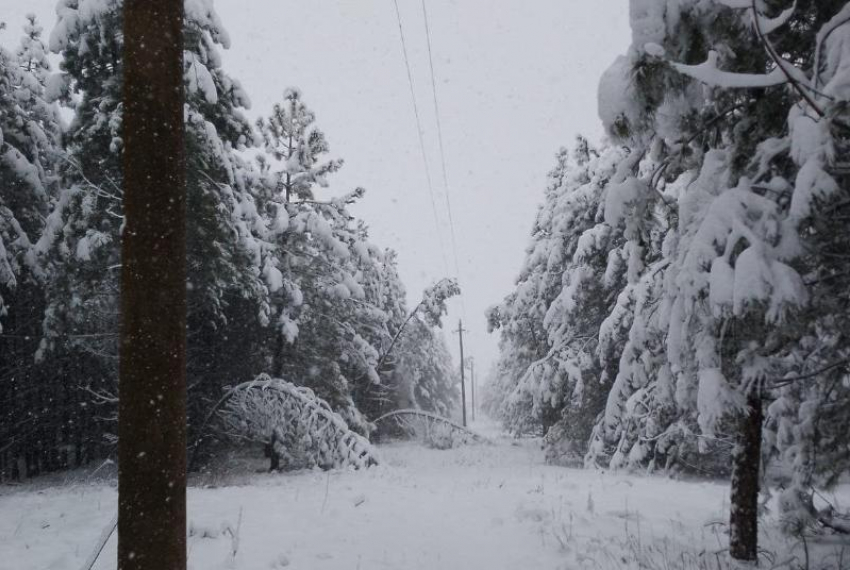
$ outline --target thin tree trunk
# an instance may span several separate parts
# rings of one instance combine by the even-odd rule
[[[124,54],[123,133],[124,203],[125,223],[122,242],[121,341],[120,349],[118,570],[184,570],[186,566],[186,522],[185,499],[186,469],[186,290],[185,175],[182,66],[183,0],[124,0]]]
[[[746,414],[741,420],[737,443],[733,452],[733,468],[731,485],[730,534],[730,554],[735,560],[757,562],[758,548],[758,505],[761,450],[761,436],[763,417],[761,398],[756,388],[748,395]]]

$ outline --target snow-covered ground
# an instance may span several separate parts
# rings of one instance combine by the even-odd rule
[[[383,465],[363,471],[312,472],[288,475],[244,475],[242,484],[189,490],[189,562],[194,570],[237,569],[438,569],[443,570],[637,568],[639,559],[649,568],[687,568],[717,568],[715,552],[725,549],[724,523],[729,499],[726,484],[675,481],[660,477],[604,473],[545,466],[537,441],[499,438],[494,445],[480,445],[445,451],[425,449],[413,443],[382,445]],[[0,568],[20,570],[77,570],[116,510],[116,489],[100,484],[45,489],[39,491],[15,490],[0,496]],[[95,569],[114,569],[115,537],[111,538]],[[787,548],[775,528],[768,525],[763,545],[776,551]]]

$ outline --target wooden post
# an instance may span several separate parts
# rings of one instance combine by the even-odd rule
[[[462,320],[459,320],[459,329],[456,331],[459,335],[460,361],[461,382],[462,410],[462,423],[463,427],[467,427],[467,418],[465,401],[465,382],[464,373],[465,365],[464,361],[463,338],[463,332],[465,332],[462,326]]]
[[[121,320],[119,377],[119,445],[118,570],[184,570],[186,566],[186,387],[185,383],[186,347],[186,210],[183,89],[183,0],[124,0],[123,97],[122,125],[125,221],[122,242]]]
[[[474,423],[475,421],[475,405],[476,407],[475,398],[475,385],[476,381],[474,365],[474,359],[470,356],[471,390],[471,418]]]

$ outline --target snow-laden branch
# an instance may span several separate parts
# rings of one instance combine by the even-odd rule
[[[819,86],[823,47],[830,35],[843,25],[850,23],[850,3],[848,3],[828,22],[820,29],[817,36],[817,40],[813,70],[814,74],[812,84],[816,90]]]
[[[450,298],[460,294],[460,289],[456,279],[444,278],[431,286],[424,291],[422,300],[408,315],[392,339],[388,347],[379,358],[373,370],[378,371],[385,362],[392,352],[407,326],[418,313],[423,312],[425,320],[431,326],[442,326],[441,322],[442,316],[447,313],[446,301]]]
[[[767,36],[787,23],[796,11],[796,1],[787,9],[774,18],[766,18],[761,14],[757,0],[717,0],[732,9],[747,9],[751,11],[752,24],[755,31],[770,57],[776,66],[769,74],[758,74],[734,73],[720,70],[717,66],[718,54],[714,51],[710,51],[706,62],[698,65],[686,65],[678,63],[672,63],[673,68],[685,75],[712,86],[731,89],[750,88],[763,88],[789,84],[819,117],[823,117],[824,113],[813,97],[807,90],[817,92],[819,57],[819,48],[816,57],[814,78],[811,82],[804,72],[781,56]],[[850,17],[850,12],[845,13],[846,5],[844,10],[825,27],[819,34],[819,42],[827,34],[832,33],[827,29],[830,24],[836,27],[846,23]]]
[[[750,0],[715,0],[719,3],[733,9],[745,9],[750,7]]]
[[[379,463],[378,453],[366,438],[351,430],[345,421],[322,399],[318,397],[309,388],[298,386],[284,380],[261,374],[255,380],[235,386],[230,390],[228,398],[218,413],[224,434],[235,439],[246,439],[271,443],[272,452],[287,461],[296,453],[301,454],[300,461],[323,467],[337,467],[352,466],[356,468],[363,468]]]
[[[763,34],[769,34],[786,24],[791,17],[795,13],[797,6],[797,0],[794,0],[792,6],[782,12],[776,18],[769,18],[765,17],[759,13],[753,13],[753,17],[758,19],[753,21],[753,26],[758,26]],[[733,9],[745,10],[749,10],[753,8],[753,4],[752,0],[716,0],[721,4]]]
[[[723,71],[717,67],[718,55],[717,51],[710,51],[706,62],[696,65],[688,65],[677,63],[672,63],[673,67],[680,73],[711,86],[733,89],[750,88],[764,88],[776,86],[788,83],[788,79],[783,71],[777,67],[768,74],[758,74],[738,73]]]
[[[786,61],[773,45],[762,28],[757,0],[751,0],[751,6],[754,28],[760,40],[763,44],[768,54],[777,66],[786,77],[793,88],[797,91],[800,96],[819,117],[824,117],[824,112],[818,105],[814,99],[806,90],[809,86],[808,79],[803,72],[792,64]]]
[[[766,35],[771,33],[784,26],[795,12],[797,7],[797,1],[795,0],[792,5],[792,6],[782,12],[776,18],[767,18],[759,14],[754,14],[754,18],[758,18],[753,22],[761,31],[761,33]]]

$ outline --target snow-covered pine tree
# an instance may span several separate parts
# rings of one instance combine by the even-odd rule
[[[69,460],[57,451],[69,430],[55,431],[58,422],[50,423],[48,401],[54,397],[56,409],[63,403],[61,386],[44,386],[44,380],[50,378],[49,372],[32,364],[40,333],[39,324],[44,306],[45,268],[38,258],[36,244],[43,228],[55,184],[54,174],[59,142],[59,122],[55,107],[44,100],[45,75],[49,69],[40,37],[41,29],[33,16],[28,16],[20,46],[14,55],[0,47],[0,333],[0,408],[4,410],[0,439],[10,442],[0,454],[0,478],[29,476],[44,470],[52,470]],[[14,427],[17,433],[6,433]]]
[[[35,245],[41,232],[51,196],[54,169],[59,141],[59,119],[55,108],[44,100],[44,83],[49,67],[40,37],[41,29],[33,16],[29,15],[21,45],[14,56],[5,50],[0,50],[0,143],[0,252],[0,316],[9,317],[4,297],[9,297],[20,283],[41,279],[46,275],[37,258]],[[0,318],[0,330],[4,323]]]
[[[408,315],[394,257],[370,243],[366,226],[349,213],[348,207],[364,193],[361,189],[336,198],[318,197],[315,188],[327,185],[327,176],[341,167],[341,161],[324,159],[329,145],[296,90],[287,91],[285,103],[256,131],[242,114],[249,104],[245,91],[222,69],[219,49],[228,47],[229,38],[209,0],[186,0],[184,21],[188,214],[190,438],[200,442],[203,421],[226,387],[261,372],[280,373],[323,394],[362,433],[369,431],[368,419],[395,405],[397,360],[383,357]],[[57,7],[58,22],[50,38],[51,49],[61,56],[60,72],[50,76],[37,22],[30,18],[17,60],[7,66],[11,87],[16,110],[2,115],[15,126],[4,125],[4,150],[14,148],[25,156],[45,191],[15,194],[15,215],[27,215],[34,224],[12,237],[4,225],[4,268],[13,267],[18,299],[26,282],[47,305],[14,302],[13,308],[30,307],[28,343],[14,360],[6,349],[0,357],[4,367],[32,359],[39,337],[37,379],[26,379],[31,386],[23,405],[13,407],[31,418],[36,439],[46,444],[27,452],[22,470],[6,461],[1,469],[31,473],[50,456],[50,469],[67,464],[45,433],[61,433],[61,445],[80,462],[110,452],[114,434],[120,244],[123,210],[121,160],[122,0],[61,0]],[[59,129],[55,103],[61,102],[74,114],[60,153],[53,147]],[[255,145],[259,156],[256,165],[240,151]],[[422,355],[398,351],[394,357],[415,361]],[[435,296],[427,314],[441,310],[441,295]],[[23,197],[40,199],[32,216]],[[10,327],[14,316],[8,309],[2,324]],[[37,416],[32,410],[50,410],[50,419]],[[63,379],[61,391],[50,388],[57,377]],[[37,272],[48,276],[41,292]],[[21,124],[30,130],[16,141]],[[3,289],[3,299],[11,299],[12,290]],[[57,422],[75,429],[55,430]],[[2,385],[3,391],[14,390],[15,383]],[[44,393],[54,400],[45,406]],[[432,402],[444,402],[442,392]]]
[[[779,500],[786,531],[798,534],[826,529],[848,532],[830,504],[818,511],[813,500],[817,489],[831,488],[850,466],[846,431],[835,427],[846,422],[850,403],[846,378],[848,353],[847,290],[842,258],[849,239],[841,221],[847,213],[848,173],[845,166],[848,150],[847,73],[843,70],[850,58],[846,45],[850,32],[850,6],[843,2],[821,3],[802,3],[782,14],[790,23],[773,31],[762,21],[759,29],[780,53],[801,54],[789,61],[806,61],[801,70],[800,84],[789,89],[796,105],[789,105],[786,131],[770,144],[764,143],[755,155],[761,168],[770,170],[770,188],[781,188],[781,199],[787,210],[785,239],[794,247],[789,253],[805,284],[808,300],[803,313],[796,315],[794,332],[774,357],[763,362],[766,377],[767,421],[764,434],[768,452],[790,468],[792,474]]]
[[[38,358],[47,362],[62,362],[61,374],[69,387],[80,392],[85,386],[104,397],[84,396],[105,408],[95,413],[90,405],[79,420],[86,423],[93,417],[114,417],[117,374],[118,289],[120,262],[119,231],[123,222],[120,156],[121,60],[121,14],[119,1],[62,0],[56,6],[57,22],[50,35],[49,46],[54,53],[61,54],[60,71],[48,79],[47,96],[73,110],[73,118],[63,137],[64,150],[58,191],[38,246],[40,256],[52,270],[46,293],[48,303],[44,316],[44,333]],[[103,444],[104,424],[99,421],[87,443],[96,446]]]
[[[617,192],[610,193],[605,217],[612,226],[621,227],[628,246],[629,287],[639,294],[632,303],[632,323],[602,427],[610,432],[612,424],[632,428],[637,417],[662,417],[672,398],[657,398],[661,394],[675,395],[676,405],[664,425],[649,424],[657,433],[623,429],[612,462],[620,464],[627,451],[630,465],[670,449],[670,435],[687,434],[694,417],[705,435],[715,437],[721,422],[735,416],[741,417],[734,472],[731,552],[735,558],[755,558],[755,516],[759,454],[752,442],[753,422],[760,421],[759,384],[751,381],[736,362],[743,350],[766,331],[748,326],[760,320],[739,310],[725,315],[709,302],[722,293],[708,273],[719,275],[718,248],[736,257],[748,241],[756,258],[747,262],[755,267],[770,244],[769,228],[778,221],[776,208],[752,195],[746,181],[737,194],[722,191],[736,185],[732,155],[746,156],[746,144],[759,130],[735,131],[756,102],[726,97],[722,91],[707,90],[665,63],[667,54],[688,66],[704,58],[698,51],[706,45],[730,56],[736,66],[764,69],[767,60],[746,35],[746,26],[724,5],[689,2],[673,5],[634,0],[631,6],[633,42],[629,55],[619,60],[606,75],[600,88],[600,113],[610,133],[628,142],[637,158],[634,177],[625,177]],[[667,236],[653,244],[652,237],[659,225]],[[738,226],[748,229],[744,235],[729,235]],[[760,213],[747,218],[747,207],[757,208]],[[759,126],[770,130],[770,121]]]
[[[605,196],[621,164],[629,158],[624,149],[607,146],[598,151],[592,150],[584,138],[579,138],[574,154],[575,168],[565,180],[552,207],[557,220],[556,228],[564,261],[558,295],[548,308],[544,321],[550,345],[551,362],[555,371],[548,381],[550,394],[557,395],[561,403],[560,418],[546,436],[548,461],[562,463],[582,463],[597,418],[604,408],[606,396],[617,373],[617,345],[608,343],[603,347],[598,333],[614,306],[625,279],[624,266],[610,260],[620,255],[624,240],[604,223]]]
[[[381,253],[368,239],[368,231],[346,209],[365,193],[361,188],[337,198],[317,199],[314,188],[328,186],[327,175],[341,168],[342,160],[322,160],[330,149],[322,132],[315,127],[315,116],[304,103],[297,88],[284,92],[285,103],[276,105],[269,119],[258,121],[257,125],[265,142],[259,161],[264,186],[265,208],[271,221],[272,241],[277,253],[274,264],[263,269],[277,281],[271,300],[270,311],[276,339],[270,353],[272,366],[276,374],[297,384],[310,387],[340,413],[354,429],[367,434],[368,426],[355,401],[355,380],[365,377],[375,384],[381,383],[375,367],[379,351],[373,344],[376,331],[384,330],[386,315],[376,303],[378,299],[367,299],[365,281],[380,273]]]
[[[367,298],[372,299],[374,304],[382,309],[386,315],[386,332],[392,335],[402,327],[408,315],[407,302],[407,290],[399,275],[398,258],[397,252],[390,248],[379,251],[371,251],[372,257],[379,261],[364,269],[364,286],[366,290]],[[382,354],[386,339],[380,343]]]
[[[266,369],[262,351],[256,349],[264,342],[270,317],[271,291],[279,285],[269,269],[276,263],[277,252],[271,242],[270,221],[263,210],[264,199],[261,174],[238,152],[254,142],[254,134],[244,112],[250,108],[250,99],[237,80],[228,75],[222,66],[219,50],[230,48],[230,38],[210,1],[187,1],[184,28],[184,79],[186,90],[187,191],[188,195],[187,243],[189,295],[189,331],[188,376],[193,389],[189,404],[190,418],[204,417],[220,397],[225,386],[247,380]]]
[[[665,49],[693,58],[691,42],[697,40],[718,15],[710,3],[698,10],[688,6],[633,0],[630,5],[634,43],[628,55],[619,58],[603,76],[599,93],[599,114],[613,139],[630,147],[629,157],[621,164],[605,197],[605,222],[613,234],[618,235],[623,245],[609,256],[609,274],[619,273],[625,279],[616,303],[600,332],[600,350],[620,359],[604,413],[594,432],[589,463],[610,461],[613,466],[652,464],[657,451],[678,453],[682,441],[669,441],[671,423],[681,416],[667,413],[670,407],[677,411],[671,388],[676,381],[666,362],[664,313],[659,310],[665,291],[665,282],[670,263],[668,257],[677,222],[674,202],[665,195],[667,185],[674,189],[677,178],[696,160],[682,128],[694,128],[688,121],[698,119],[699,108],[711,115],[698,90],[667,69],[657,55]],[[721,19],[717,26],[727,25]]]
[[[406,292],[398,273],[396,252],[390,249],[380,252],[370,250],[371,263],[361,264],[362,280],[366,302],[382,311],[382,323],[381,327],[369,327],[364,330],[364,336],[371,346],[375,347],[379,354],[375,367],[380,382],[371,381],[369,374],[363,374],[354,382],[355,400],[358,407],[368,418],[373,419],[395,408],[394,394],[397,390],[397,361],[391,357],[384,357],[386,351],[391,344],[393,335],[403,327],[407,316]]]
[[[284,201],[288,203],[294,198],[306,201],[314,198],[313,186],[327,187],[327,176],[337,171],[342,167],[343,161],[338,159],[321,160],[329,149],[324,133],[315,126],[315,115],[302,101],[301,92],[295,88],[289,88],[283,94],[283,103],[275,104],[269,118],[257,120],[257,127],[263,139],[265,152],[275,160],[282,163],[282,168],[276,172],[276,188],[283,193]]]
[[[845,2],[798,2],[788,8],[771,3],[631,0],[633,47],[604,74],[599,91],[600,116],[613,143],[627,148],[607,151],[613,159],[595,199],[597,218],[581,222],[581,212],[592,212],[565,192],[550,189],[536,225],[533,243],[515,292],[490,313],[491,323],[502,327],[501,356],[489,402],[510,424],[521,426],[541,399],[562,398],[586,371],[611,383],[604,409],[591,434],[587,463],[622,467],[677,467],[723,470],[734,443],[732,555],[751,560],[756,554],[756,517],[761,438],[766,433],[769,450],[794,464],[793,483],[780,502],[799,528],[819,519],[835,520],[813,508],[811,486],[831,483],[847,466],[839,434],[817,419],[821,414],[839,420],[845,396],[846,344],[842,315],[846,299],[839,265],[846,236],[829,223],[845,207],[840,192],[847,173],[839,154],[845,150],[843,48],[849,13]],[[571,240],[555,240],[558,211],[567,213],[579,242],[575,255],[563,255]],[[589,357],[580,358],[571,340],[583,326],[599,330]],[[549,308],[540,324],[548,333],[543,343],[533,324],[541,306]],[[550,269],[563,280],[552,298]],[[550,431],[549,443],[569,438],[558,429]],[[567,417],[573,409],[571,401],[560,411]],[[761,418],[766,408],[769,416],[764,433]]]
[[[27,128],[30,135],[32,145],[40,146],[44,149],[38,159],[40,169],[44,172],[43,176],[49,178],[50,170],[57,159],[55,147],[59,144],[62,123],[57,105],[48,101],[48,90],[51,73],[51,67],[48,57],[48,49],[42,38],[43,30],[35,15],[29,13],[26,17],[20,44],[15,53],[15,58],[21,71],[18,97],[23,107],[27,110],[31,123]]]
[[[516,287],[500,304],[487,312],[490,331],[500,330],[500,357],[497,367],[497,391],[501,394],[498,415],[505,427],[515,433],[542,429],[544,434],[559,419],[560,405],[556,398],[551,398],[548,391],[539,389],[541,368],[551,376],[552,368],[546,362],[551,358],[549,341],[544,324],[544,318],[551,304],[559,294],[564,262],[561,236],[553,226],[557,223],[553,214],[554,204],[565,180],[570,174],[571,165],[567,149],[561,149],[556,156],[556,165],[550,173],[543,204],[538,210],[524,264],[516,281]]]
[[[553,461],[573,461],[582,457],[593,426],[617,367],[611,356],[598,357],[598,331],[613,304],[623,271],[607,271],[610,250],[616,256],[618,243],[603,220],[604,196],[610,181],[627,155],[622,149],[608,148],[598,151],[591,148],[586,139],[579,137],[571,157],[566,149],[559,152],[534,228],[524,267],[517,282],[517,288],[500,307],[491,312],[491,318],[502,330],[502,351],[497,374],[497,390],[502,392],[501,415],[518,432],[533,424],[543,425],[549,446],[549,459]]]
[[[251,127],[240,111],[248,106],[248,98],[237,82],[224,73],[218,49],[229,45],[228,36],[209,1],[193,0],[186,2],[184,76],[186,89],[189,291],[189,372],[191,384],[190,415],[199,415],[218,398],[223,385],[249,378],[261,365],[243,361],[245,356],[258,354],[245,343],[257,340],[257,331],[268,318],[268,274],[262,271],[270,254],[266,245],[267,229],[253,194],[260,178],[235,150],[253,140]],[[85,366],[87,374],[65,373],[76,386],[114,393],[117,317],[117,270],[120,266],[119,240],[122,221],[121,144],[119,133],[121,121],[121,1],[66,0],[57,6],[58,22],[51,36],[51,49],[62,56],[61,73],[49,81],[51,93],[73,107],[74,117],[66,138],[68,158],[65,165],[63,185],[39,246],[55,270],[50,285],[43,354],[51,353],[54,360],[64,353],[74,353]],[[219,333],[219,327],[232,321],[231,336]],[[101,401],[114,403],[108,395]]]
[[[448,310],[447,301],[461,292],[456,280],[448,278],[437,281],[424,291],[421,301],[408,313],[403,305],[399,307],[407,314],[393,324],[393,335],[383,349],[380,362],[392,364],[392,388],[395,392],[390,401],[395,408],[411,408],[435,413],[447,418],[458,398],[458,376],[455,370],[443,336],[438,330],[442,328],[442,321]]]
[[[410,323],[400,341],[394,369],[395,383],[394,405],[398,409],[416,409],[431,412],[448,419],[459,402],[459,378],[451,359],[444,336],[417,316]]]
[[[742,229],[732,227],[724,260],[713,261],[710,288],[718,303],[740,320],[756,321],[748,326],[751,342],[759,341],[734,355],[745,381],[748,413],[740,432],[751,435],[738,445],[734,471],[731,552],[737,558],[755,557],[757,465],[763,402],[777,398],[771,380],[777,375],[792,378],[781,384],[780,401],[770,407],[780,431],[779,446],[794,465],[794,481],[781,500],[788,528],[799,530],[816,519],[811,496],[813,485],[829,485],[848,464],[829,451],[843,447],[828,428],[827,410],[841,408],[840,377],[847,348],[840,340],[846,330],[836,317],[847,296],[834,290],[833,247],[847,238],[833,227],[834,214],[841,209],[841,170],[835,166],[844,145],[841,125],[846,124],[846,112],[839,110],[848,97],[840,62],[847,57],[839,46],[847,32],[848,5],[840,2],[801,2],[778,14],[764,6],[734,7],[737,16],[750,24],[749,37],[769,61],[766,66],[751,68],[746,76],[728,71],[724,61],[710,52],[706,62],[695,66],[673,65],[679,72],[726,92],[777,85],[776,93],[763,98],[785,111],[778,116],[788,121],[778,125],[761,120],[760,127],[773,126],[774,131],[756,131],[758,143],[737,184],[752,193],[739,216],[751,222],[760,212],[762,219],[752,234],[739,235]],[[832,339],[814,352],[825,359],[809,358],[808,365],[823,367],[804,389],[789,386],[799,374],[800,358],[812,355],[813,339]],[[827,461],[819,466],[815,449],[822,440]]]
[[[367,228],[350,215],[347,208],[364,194],[362,188],[336,199],[317,195],[317,189],[329,187],[328,176],[342,167],[342,160],[326,158],[330,146],[298,89],[286,89],[283,102],[275,106],[270,116],[256,122],[264,143],[259,163],[265,186],[266,205],[280,256],[272,271],[280,280],[280,286],[272,297],[272,311],[277,340],[270,356],[277,375],[311,388],[345,418],[351,426],[365,434],[370,430],[366,420],[380,415],[394,405],[396,355],[389,357],[394,339],[403,328],[407,315],[403,289],[398,276],[393,252],[382,252],[369,241]],[[445,295],[435,295],[426,314],[442,311]]]
[[[770,379],[789,372],[782,368],[812,346],[821,305],[834,312],[835,296],[827,302],[811,297],[812,285],[819,283],[817,267],[830,267],[819,255],[826,233],[811,230],[819,208],[834,209],[838,186],[833,177],[842,113],[823,111],[844,98],[840,77],[841,48],[826,49],[830,37],[840,37],[846,22],[844,2],[799,2],[786,11],[765,3],[695,2],[662,3],[632,0],[633,45],[628,56],[619,59],[604,77],[600,91],[600,113],[610,133],[630,145],[640,161],[617,193],[609,194],[606,218],[613,226],[622,226],[629,251],[630,283],[641,284],[657,274],[661,280],[648,290],[650,312],[633,309],[628,343],[608,405],[620,425],[634,425],[634,417],[651,415],[656,406],[636,399],[646,387],[658,392],[675,386],[675,413],[655,438],[641,433],[620,443],[617,451],[641,462],[676,431],[686,434],[693,425],[703,433],[702,441],[720,444],[723,433],[735,436],[731,549],[734,558],[753,560],[756,555],[756,519],[763,402],[773,398]],[[807,455],[805,441],[815,441],[817,430],[803,419],[795,437],[780,437],[795,458]],[[787,400],[771,409],[781,417],[813,417],[791,392]],[[651,383],[634,382],[635,372],[648,369],[657,371]],[[662,242],[651,239],[659,228],[666,234]]]

